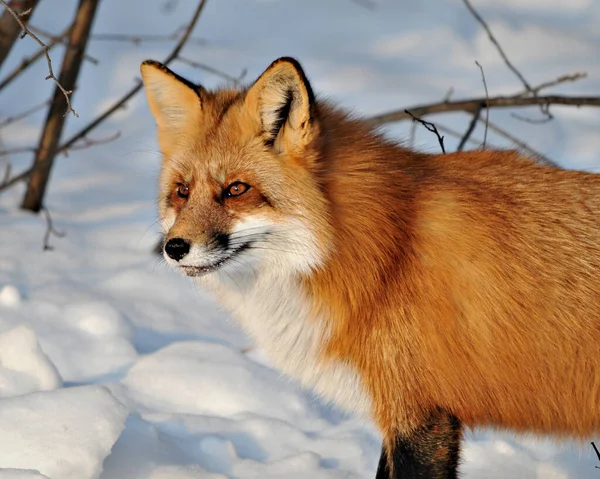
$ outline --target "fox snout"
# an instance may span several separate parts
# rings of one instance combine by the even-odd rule
[[[164,246],[164,253],[171,259],[178,262],[190,253],[192,242],[182,237],[174,237],[167,241]],[[228,250],[229,246],[229,234],[219,233],[213,235],[211,239],[206,246],[207,251],[220,251],[224,252]]]
[[[206,238],[204,234],[201,240],[197,238],[193,240],[180,236],[168,238],[163,246],[163,252],[167,262],[189,276],[200,276],[217,270],[235,259],[235,264],[240,265],[238,256],[250,248],[252,241],[232,241],[228,233],[215,233]]]
[[[183,238],[172,238],[165,243],[164,250],[168,257],[176,261],[179,261],[183,258],[189,253],[190,249],[190,243]]]

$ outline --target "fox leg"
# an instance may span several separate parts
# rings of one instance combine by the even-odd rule
[[[456,479],[462,430],[460,422],[457,418],[441,409],[431,414],[418,428],[408,434],[397,435],[384,441],[384,445],[377,472],[376,479]]]

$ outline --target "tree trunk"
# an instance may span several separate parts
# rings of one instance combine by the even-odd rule
[[[34,170],[29,180],[28,186],[21,208],[37,212],[41,209],[50,173],[59,143],[66,118],[65,113],[67,109],[62,91],[56,86],[53,98],[36,154],[33,166]],[[69,39],[69,44],[66,50],[58,82],[68,91],[74,90],[76,82],[84,55],[87,42],[99,0],[80,0],[76,16]]]
[[[9,11],[5,9],[0,19],[0,68],[7,57],[21,32],[21,27]],[[21,19],[26,25],[39,0],[12,0],[8,2],[8,6],[13,9],[16,13],[20,13],[32,9],[28,14],[21,17]]]

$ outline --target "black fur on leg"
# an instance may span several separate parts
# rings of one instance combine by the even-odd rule
[[[376,479],[457,479],[460,444],[462,429],[460,422],[457,418],[441,409],[434,412],[416,429],[407,435],[398,435],[387,442],[393,445],[393,450],[389,451],[384,444],[377,472]]]

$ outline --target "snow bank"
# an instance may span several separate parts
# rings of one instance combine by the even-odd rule
[[[278,372],[255,363],[244,355],[225,345],[195,341],[175,343],[139,360],[129,371],[123,381],[132,399],[145,408],[164,412],[190,414],[201,414],[227,417],[249,412],[305,425],[308,420],[317,418],[311,411],[310,403],[304,396],[300,395],[296,386],[281,379]]]
[[[30,327],[20,325],[0,335],[0,397],[8,397],[38,391],[52,390],[62,386],[62,380],[57,370],[39,346],[35,333]]]
[[[97,479],[102,471],[102,463],[121,432],[128,413],[127,409],[112,396],[106,388],[98,386],[84,386],[47,392],[39,392],[0,401],[0,465],[4,468],[34,470],[52,479]],[[1,474],[22,474],[5,477],[42,477],[33,472],[4,472]]]

